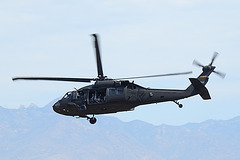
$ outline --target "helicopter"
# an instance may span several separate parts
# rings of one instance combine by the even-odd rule
[[[146,88],[134,83],[134,81],[130,82],[129,79],[147,78],[180,75],[189,74],[193,72],[186,72],[166,74],[132,77],[111,79],[103,74],[102,64],[98,42],[98,34],[92,34],[94,39],[94,43],[97,65],[97,78],[74,78],[52,77],[18,77],[12,78],[13,81],[18,80],[43,80],[54,81],[77,82],[81,82],[90,83],[95,81],[93,84],[77,89],[68,92],[59,100],[52,106],[55,112],[63,115],[76,117],[82,118],[86,118],[91,124],[95,124],[97,120],[95,115],[104,114],[115,113],[125,111],[133,111],[137,106],[149,104],[156,103],[171,101],[178,105],[179,109],[184,106],[178,102],[178,100],[186,98],[197,95],[200,95],[203,100],[211,99],[210,95],[207,88],[204,86],[207,84],[210,74],[213,72],[217,74],[223,78],[225,77],[225,73],[215,71],[216,67],[212,65],[216,58],[218,54],[217,52],[214,52],[213,58],[209,64],[205,66],[194,60],[192,64],[202,67],[202,73],[196,78],[189,78],[191,83],[185,90],[169,89],[154,89]],[[88,116],[92,114],[92,117]]]

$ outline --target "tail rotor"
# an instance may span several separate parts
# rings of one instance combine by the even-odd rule
[[[193,65],[200,67],[205,67],[203,65],[198,62],[199,61],[194,60],[193,63]]]
[[[209,66],[213,66],[212,65],[216,58],[219,54],[218,52],[214,52],[214,55],[213,55],[211,63],[210,62]]]
[[[222,72],[216,71],[214,70],[216,67],[212,65],[214,62],[216,58],[219,54],[218,52],[214,52],[211,62],[210,61],[209,65],[205,66],[200,63],[199,62],[195,60],[193,61],[193,65],[200,67],[202,67],[202,70],[205,71],[212,70],[213,68],[213,71],[211,71],[215,73],[222,78],[225,78],[226,74]]]
[[[222,72],[216,71],[212,71],[222,78],[225,78],[226,74]]]

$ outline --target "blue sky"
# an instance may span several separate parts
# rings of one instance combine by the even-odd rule
[[[168,124],[177,125],[192,122],[199,122],[209,119],[228,119],[240,115],[240,108],[238,102],[240,83],[240,77],[238,73],[240,69],[239,61],[240,51],[240,2],[236,0],[221,2],[214,0],[177,0],[159,1],[155,0],[145,1],[128,0],[114,1],[104,0],[100,1],[92,0],[75,1],[38,0],[32,1],[28,0],[16,1],[18,0],[6,1],[2,0],[0,4],[0,66],[0,105],[9,108],[17,108],[21,105],[28,106],[31,102],[42,107],[54,99],[63,95],[70,90],[82,87],[87,84],[81,83],[76,83],[29,81],[22,81],[12,82],[11,78],[17,76],[52,76],[75,77],[96,77],[97,72],[92,39],[89,35],[93,33],[99,33],[104,73],[111,78],[168,73],[187,71],[193,71],[193,75],[135,80],[140,85],[153,88],[170,88],[185,89],[189,84],[188,77],[196,77],[202,70],[192,65],[192,61],[196,59],[203,64],[209,63],[214,51],[221,53],[214,63],[218,70],[227,73],[226,79],[222,79],[212,74],[207,86],[212,97],[212,101],[204,101],[198,96],[179,101],[185,105],[181,110],[173,103],[163,103],[137,107],[134,112],[125,112],[111,115],[126,121],[139,119],[155,124]]]

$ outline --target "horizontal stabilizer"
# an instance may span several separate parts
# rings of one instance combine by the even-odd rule
[[[210,95],[207,89],[198,79],[194,78],[189,78],[189,79],[194,87],[195,90],[197,90],[202,98],[202,99],[206,100],[211,99]]]

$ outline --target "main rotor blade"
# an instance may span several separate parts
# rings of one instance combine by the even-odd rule
[[[16,77],[11,79],[14,81],[17,80],[40,80],[55,81],[60,81],[75,82],[90,82],[96,79],[88,78],[70,78],[54,77]]]
[[[121,78],[113,79],[114,80],[130,79],[136,79],[145,78],[160,77],[169,76],[180,75],[191,74],[192,72],[191,70],[190,72],[186,72],[176,73],[164,74],[156,75],[144,76],[130,77]]]
[[[98,76],[100,79],[104,77],[103,72],[101,59],[100,54],[98,42],[97,34],[92,34],[93,38],[94,36],[95,44],[94,42],[95,49],[97,65]]]
[[[215,60],[219,53],[218,52],[214,52],[214,53],[211,63],[209,65],[211,66]]]

